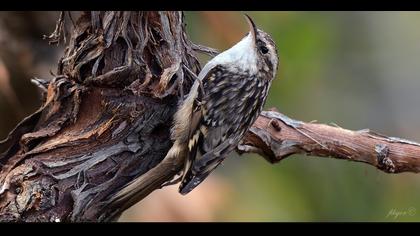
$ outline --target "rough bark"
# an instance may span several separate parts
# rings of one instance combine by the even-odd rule
[[[180,84],[187,92],[193,80],[188,74],[184,74],[182,64],[196,72],[200,71],[199,63],[193,51],[201,48],[190,42],[185,32],[182,12],[111,12],[84,12],[74,23],[64,55],[58,64],[56,75],[49,84],[44,103],[41,108],[21,122],[0,145],[0,151],[5,151],[0,157],[1,170],[0,175],[0,221],[99,221],[115,219],[125,208],[117,210],[108,208],[107,199],[115,192],[136,177],[145,174],[162,160],[171,145],[169,127],[179,98]],[[63,22],[70,19],[64,12],[57,23],[56,31],[49,36],[50,42],[55,43],[62,41],[65,30]],[[161,183],[156,183],[148,192],[160,187]]]

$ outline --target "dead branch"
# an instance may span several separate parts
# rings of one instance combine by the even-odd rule
[[[352,131],[338,127],[333,127],[325,124],[307,123],[300,121],[294,120],[280,113],[273,111],[265,111],[260,116],[246,135],[242,142],[238,147],[238,153],[252,152],[260,154],[272,163],[276,163],[293,154],[306,154],[311,156],[330,157],[352,161],[367,163],[387,173],[413,172],[417,173],[420,172],[420,144],[412,141],[394,137],[390,137],[367,130]]]

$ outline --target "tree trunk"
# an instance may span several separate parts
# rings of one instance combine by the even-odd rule
[[[146,173],[163,159],[172,144],[169,138],[171,119],[182,91],[187,92],[193,81],[189,74],[184,74],[182,64],[197,73],[201,69],[193,50],[200,48],[190,42],[185,32],[182,12],[110,12],[83,12],[74,24],[70,37],[65,38],[67,43],[65,54],[58,63],[57,74],[51,81],[46,92],[45,101],[41,108],[21,122],[0,145],[0,151],[5,151],[0,157],[1,170],[0,175],[0,221],[105,221],[116,219],[122,212],[137,201],[128,201],[130,204],[108,206],[110,197],[133,179]],[[73,20],[63,12],[58,22],[56,30],[50,37],[51,43],[57,43],[65,36],[64,20]],[[174,176],[169,176],[143,191],[144,197]]]

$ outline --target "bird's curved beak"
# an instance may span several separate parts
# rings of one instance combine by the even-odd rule
[[[250,16],[246,14],[244,14],[247,21],[249,25],[250,29],[250,33],[251,33],[254,44],[256,43],[256,38],[258,31],[257,33],[257,28],[255,24]]]

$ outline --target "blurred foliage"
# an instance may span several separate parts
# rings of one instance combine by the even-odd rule
[[[314,120],[328,124],[332,123],[354,130],[368,128],[389,135],[420,141],[420,111],[417,107],[420,101],[420,70],[420,31],[418,27],[420,20],[420,12],[247,12],[260,28],[272,35],[277,45],[280,56],[280,67],[277,78],[273,83],[265,108],[275,107],[287,116],[306,121]],[[276,165],[269,164],[259,156],[246,154],[242,156],[232,154],[203,184],[186,197],[175,194],[177,188],[169,187],[152,194],[125,214],[121,220],[189,220],[212,221],[420,221],[420,175],[408,173],[394,175],[382,173],[369,165],[327,158],[294,155]],[[247,33],[247,25],[240,12],[186,12],[187,31],[194,42],[222,50],[229,48]],[[24,93],[29,89],[28,74],[18,76],[9,68],[12,84],[22,81],[23,86],[13,86],[21,104],[25,106],[25,114],[36,109],[39,103]],[[10,130],[22,117],[10,114],[13,109],[0,93],[0,138],[5,137]],[[42,70],[34,70],[33,76],[48,77],[48,70],[55,70],[56,53],[48,54],[49,67],[44,66]],[[50,52],[38,44],[27,46],[35,53]],[[48,29],[37,30],[39,37],[52,31],[55,21],[53,17]],[[35,67],[41,59],[29,61]],[[200,56],[204,64],[210,57]],[[45,13],[40,12],[35,18],[43,18]]]
[[[31,113],[42,103],[36,87],[30,81],[31,78],[36,77],[44,79],[51,79],[50,71],[55,71],[57,62],[63,49],[62,45],[54,46],[50,46],[46,40],[43,40],[43,35],[49,35],[54,29],[56,20],[59,14],[58,12],[11,12],[5,11],[0,13],[0,139],[3,139],[14,127],[18,122]]]
[[[404,12],[381,13],[375,12],[247,12],[261,29],[271,34],[277,45],[280,56],[280,67],[277,78],[273,83],[265,108],[275,107],[289,116],[306,121],[316,120],[328,124],[332,122],[346,128],[357,129],[370,128],[389,135],[404,137],[419,141],[419,122],[420,110],[408,105],[407,100],[420,102],[420,95],[413,88],[420,88],[419,71],[420,52],[418,42],[420,31],[414,27],[420,23],[420,13]],[[410,173],[394,175],[386,174],[363,164],[327,158],[299,156],[295,155],[275,165],[270,165],[257,155],[248,155],[239,156],[233,155],[215,172],[231,182],[234,194],[229,197],[223,211],[219,211],[216,220],[231,221],[420,221],[420,177]],[[240,27],[236,40],[240,39],[247,30],[247,26],[240,12],[188,12],[186,17],[192,39],[197,42],[223,50],[230,47],[235,42],[228,42],[222,32]],[[207,23],[209,14],[217,17],[222,24],[216,25]],[[393,78],[386,71],[404,70],[404,74]],[[409,122],[400,125],[399,118]],[[396,218],[392,211],[402,214]],[[398,30],[398,36],[394,36],[393,30]],[[382,57],[396,60],[383,61]],[[399,130],[398,126],[409,127]],[[408,54],[402,55],[401,49]],[[224,38],[226,43],[220,43]]]

